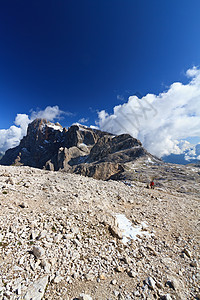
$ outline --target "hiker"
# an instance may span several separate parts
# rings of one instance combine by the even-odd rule
[[[150,186],[153,190],[154,188],[154,181],[152,180],[150,184]]]

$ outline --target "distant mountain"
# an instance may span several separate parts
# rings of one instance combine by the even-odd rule
[[[132,162],[142,157],[148,159],[158,162],[159,160],[146,151],[142,146],[141,142],[127,134],[114,136],[109,133],[94,129],[81,125],[72,125],[68,130],[64,128],[58,123],[54,124],[44,119],[37,119],[28,125],[27,135],[21,141],[18,147],[7,150],[5,154],[0,161],[1,165],[23,165],[50,170],[63,170],[68,172],[81,174],[104,180],[115,177],[124,172],[126,163]]]
[[[4,152],[0,152],[0,159],[3,157],[5,153]]]
[[[180,164],[186,165],[192,163],[196,163],[199,161],[196,159],[186,160],[185,157],[185,153],[181,154],[171,154],[167,156],[162,157],[162,160],[167,163]]]
[[[199,162],[200,160],[200,144],[194,145],[192,145],[188,143],[188,148],[184,149],[182,154],[171,154],[167,156],[163,156],[162,159],[165,162],[170,163],[187,165],[188,164],[194,163],[194,164]]]

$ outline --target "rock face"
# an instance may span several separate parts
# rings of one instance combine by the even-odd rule
[[[97,141],[97,142],[91,150],[90,155],[87,161],[89,162],[100,161],[107,161],[111,162],[124,163],[135,159],[143,155],[147,154],[147,152],[142,146],[141,142],[138,140],[131,137],[131,136],[127,134],[123,134],[118,136],[113,137],[109,135],[104,136]]]
[[[135,160],[141,157],[149,157],[153,158],[142,146],[141,142],[127,134],[123,134],[118,136],[114,136],[106,132],[102,132],[99,130],[93,129],[80,125],[74,125],[67,129],[62,127],[59,123],[53,124],[44,119],[37,119],[28,125],[27,135],[21,141],[18,147],[7,150],[0,162],[3,165],[24,165],[44,169],[57,171],[62,170],[83,175],[105,180],[112,178],[118,178],[120,174],[124,172],[124,164]]]
[[[7,150],[4,156],[1,160],[0,163],[4,165],[24,165],[41,168],[57,170],[62,169],[67,169],[73,164],[77,163],[77,158],[81,159],[88,155],[92,147],[97,141],[101,137],[106,134],[98,130],[94,130],[80,125],[79,126],[75,125],[71,126],[68,130],[62,127],[59,123],[53,124],[44,119],[37,119],[28,125],[27,134],[21,141],[18,147]]]

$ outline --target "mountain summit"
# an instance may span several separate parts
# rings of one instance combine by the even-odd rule
[[[124,165],[129,162],[137,160],[138,158],[145,157],[151,159],[155,159],[152,155],[147,152],[142,146],[141,142],[127,134],[114,136],[109,133],[87,127],[79,124],[73,125],[67,129],[62,127],[59,123],[53,123],[49,122],[45,119],[35,119],[28,127],[26,136],[21,141],[17,147],[7,150],[0,163],[4,165],[24,165],[37,168],[57,171],[60,170],[81,174],[99,179],[105,180],[120,174],[124,171]]]

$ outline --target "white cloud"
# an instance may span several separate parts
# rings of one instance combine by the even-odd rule
[[[125,101],[125,99],[123,95],[117,95],[117,99],[123,101]]]
[[[200,136],[200,69],[194,67],[186,72],[186,74],[190,80],[188,84],[183,84],[179,82],[176,82],[171,85],[168,90],[158,95],[152,94],[148,94],[140,99],[136,96],[129,97],[128,102],[114,107],[112,115],[109,115],[105,110],[99,111],[97,125],[103,130],[111,132],[115,134],[128,133],[134,137],[140,139],[147,150],[153,154],[161,157],[172,153],[179,154],[183,152],[183,146],[181,140],[189,137]]]
[[[88,122],[89,119],[87,118],[82,118],[78,120],[78,124],[79,123],[83,124]]]
[[[48,106],[43,110],[35,111],[31,111],[31,115],[29,116],[26,114],[17,114],[17,115],[14,122],[15,124],[16,125],[12,125],[9,129],[4,129],[0,130],[0,152],[5,152],[7,149],[12,148],[18,145],[21,139],[26,135],[28,124],[32,121],[37,118],[44,118],[50,121],[55,121],[53,120],[58,119],[62,116],[60,115],[66,114],[66,113],[60,110],[58,106]]]
[[[37,118],[42,118],[46,119],[50,121],[54,121],[55,119],[59,119],[62,114],[67,114],[64,111],[60,110],[58,106],[57,105],[55,106],[48,106],[43,110],[35,111],[31,111],[31,120],[33,120]]]
[[[15,125],[20,126],[21,132],[21,136],[23,137],[26,133],[26,132],[28,125],[31,121],[29,118],[29,116],[25,114],[17,114],[17,115],[15,119]]]

